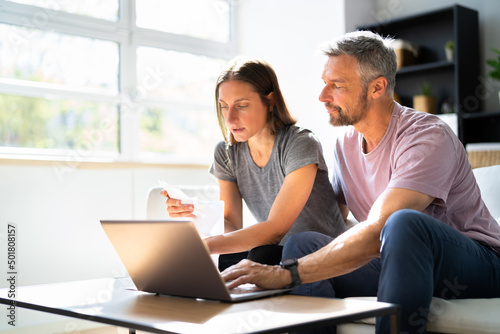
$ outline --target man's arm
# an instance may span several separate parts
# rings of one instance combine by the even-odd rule
[[[316,252],[299,259],[298,270],[302,283],[308,283],[342,275],[351,272],[367,263],[380,253],[380,233],[388,217],[393,213],[402,209],[413,209],[421,212],[435,199],[425,194],[410,190],[398,188],[391,188],[384,191],[374,204],[366,221],[356,225],[335,239],[329,244]],[[289,271],[278,266],[273,267],[256,264],[250,261],[242,261],[237,265],[229,268],[223,272],[223,276],[226,281],[232,281],[227,287],[234,287],[244,283],[253,283],[264,288],[277,288],[285,286],[291,283],[291,277]]]

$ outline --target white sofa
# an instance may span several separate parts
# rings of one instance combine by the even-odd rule
[[[430,307],[427,328],[427,333],[458,333],[469,334],[500,333],[500,298],[482,299],[464,299],[446,300],[439,298],[433,298]],[[474,173],[482,194],[483,199],[493,216],[500,222],[500,165],[473,169]],[[341,325],[338,328],[337,334],[363,334],[368,333],[373,334],[375,331],[375,319],[373,318],[357,323]],[[365,297],[361,299],[376,300],[376,297]]]

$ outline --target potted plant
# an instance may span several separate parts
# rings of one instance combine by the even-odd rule
[[[493,48],[491,50],[498,54],[497,55],[497,59],[490,59],[486,60],[486,63],[492,67],[493,67],[493,71],[492,69],[488,74],[489,77],[493,79],[498,80],[500,81],[500,50]],[[499,101],[500,99],[500,90],[499,92]]]
[[[436,114],[437,106],[437,101],[435,97],[431,95],[432,88],[429,82],[422,82],[418,87],[421,94],[413,96],[413,108],[416,110],[433,114]]]
[[[446,43],[444,48],[445,50],[446,59],[451,62],[454,61],[455,43],[453,40],[451,40],[447,42]]]

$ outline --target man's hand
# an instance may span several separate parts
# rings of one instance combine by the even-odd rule
[[[252,283],[263,289],[278,289],[290,285],[292,281],[290,272],[286,269],[284,269],[279,266],[272,266],[256,263],[246,259],[244,259],[237,264],[230,267],[223,271],[221,274],[224,280],[228,282],[227,287],[230,289],[234,288],[242,284]]]

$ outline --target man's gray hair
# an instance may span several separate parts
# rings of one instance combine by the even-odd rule
[[[335,56],[346,55],[354,57],[358,63],[357,70],[366,89],[371,81],[376,78],[382,76],[387,79],[387,92],[391,97],[394,92],[396,82],[395,78],[397,69],[397,64],[396,55],[391,45],[393,38],[384,38],[377,34],[369,31],[358,31],[348,33],[320,46],[320,51],[327,56]]]

